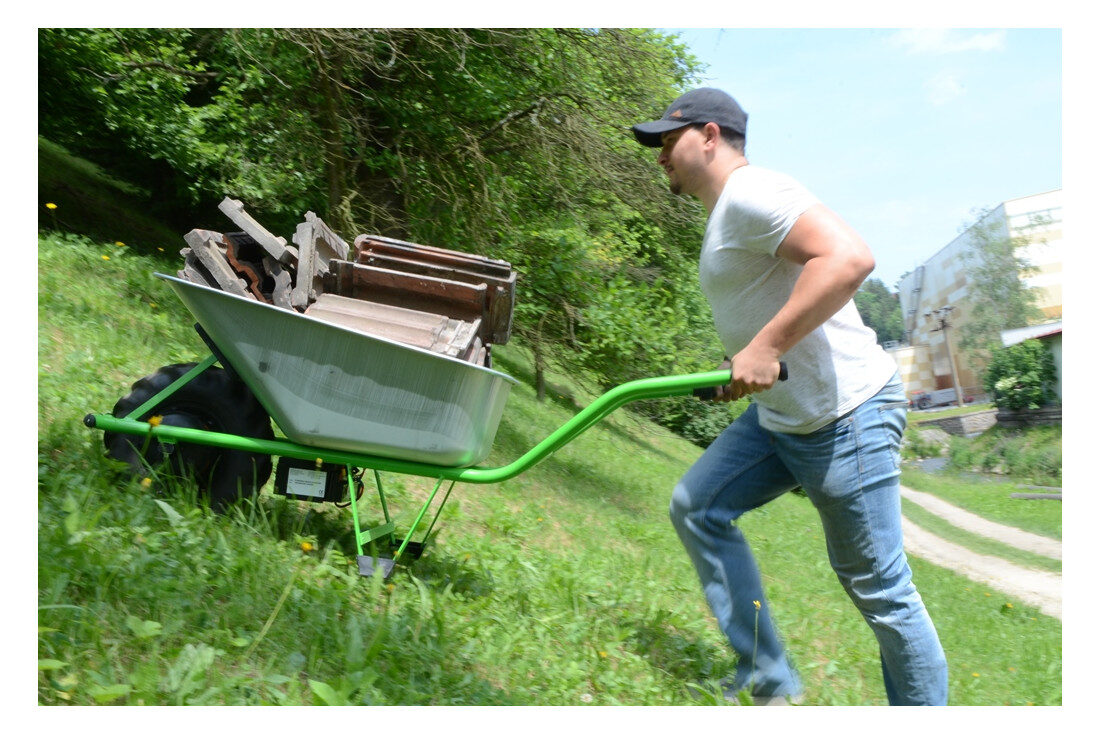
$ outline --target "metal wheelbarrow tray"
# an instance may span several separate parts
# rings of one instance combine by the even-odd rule
[[[174,291],[290,441],[306,446],[377,455],[423,463],[455,467],[477,464],[489,454],[514,379],[502,373],[455,358],[409,346],[284,309],[158,273]]]

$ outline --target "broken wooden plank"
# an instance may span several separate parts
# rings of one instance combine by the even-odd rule
[[[262,250],[255,241],[245,233],[224,234],[222,240],[225,245],[225,254],[229,264],[236,273],[244,278],[249,291],[259,300],[263,302],[271,302],[264,291],[266,274],[263,270],[262,259]]]
[[[480,336],[488,343],[505,344],[510,337],[514,310],[516,274],[507,262],[421,245],[370,235],[361,235],[355,241],[356,263],[371,266],[474,284],[483,282],[488,285],[488,308]]]
[[[435,314],[326,293],[324,293],[304,311],[308,316],[392,341],[458,358],[469,353],[471,346],[475,341],[479,323],[462,321]]]
[[[349,245],[338,235],[319,217],[313,211],[307,211],[305,215],[306,220],[314,225],[316,235],[319,239],[318,250],[323,259],[324,269],[327,269],[328,261],[332,259],[347,259],[350,249]]]
[[[484,318],[487,314],[487,284],[481,283],[476,285],[360,265],[352,262],[335,260],[330,263],[330,271],[325,290],[338,295],[438,314],[465,321]]]
[[[513,270],[507,278],[449,264],[444,265],[426,261],[380,253],[374,250],[364,249],[360,253],[356,262],[364,265],[474,284],[485,282],[488,286],[488,316],[482,328],[484,340],[494,343],[506,343],[510,336],[514,306],[516,274]]]
[[[481,338],[475,338],[469,349],[466,353],[460,356],[464,361],[480,366],[487,366],[486,362],[488,354],[488,345],[482,342]]]
[[[205,230],[193,229],[183,237],[202,264],[209,272],[222,290],[237,295],[255,300],[255,296],[250,292],[245,283],[230,266],[222,249],[222,234]]]
[[[197,256],[189,247],[180,251],[180,253],[185,259],[183,268],[177,272],[178,277],[193,283],[216,289],[220,289],[216,280],[203,265],[199,261]]]
[[[369,265],[467,282],[486,282],[505,287],[515,284],[515,272],[509,272],[506,277],[493,270],[484,270],[465,262],[439,262],[417,258],[411,253],[382,252],[369,248],[364,248],[358,253],[355,261],[360,264]]]
[[[296,271],[295,283],[291,293],[291,302],[294,307],[304,310],[316,296],[311,297],[311,293],[316,291],[313,286],[314,279],[318,276],[313,233],[314,228],[312,222],[307,221],[298,224],[293,239],[298,248],[299,256]]]
[[[261,260],[265,271],[270,277],[272,282],[269,296],[270,300],[275,306],[295,311],[292,301],[292,280],[291,273],[272,257],[266,256]]]
[[[354,241],[355,258],[357,262],[364,251],[373,251],[383,254],[391,254],[408,257],[434,263],[469,268],[489,274],[507,278],[512,271],[510,263],[478,255],[374,235],[361,234]]]
[[[284,265],[294,266],[298,258],[298,251],[293,247],[287,246],[285,238],[275,236],[261,225],[244,210],[244,205],[240,201],[226,197],[217,207],[238,226],[248,234],[274,258]]]
[[[303,308],[318,298],[324,291],[324,274],[328,272],[331,260],[346,260],[350,247],[329,226],[312,211],[307,211],[305,217],[306,221],[297,225],[293,240],[298,248],[298,260],[296,281],[292,296],[293,303],[297,307]]]

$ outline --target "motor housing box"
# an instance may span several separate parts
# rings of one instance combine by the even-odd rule
[[[341,502],[346,500],[348,495],[348,486],[347,467],[340,465],[282,456],[278,461],[274,483],[274,493],[295,499],[316,502]]]

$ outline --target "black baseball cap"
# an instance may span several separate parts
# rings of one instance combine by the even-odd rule
[[[692,124],[716,123],[722,129],[745,135],[747,124],[747,115],[733,98],[722,90],[711,88],[699,88],[683,94],[668,107],[661,119],[631,126],[638,143],[650,147],[662,147],[661,134]]]

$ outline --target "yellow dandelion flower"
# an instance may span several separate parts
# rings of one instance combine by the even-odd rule
[[[45,204],[46,208],[51,210],[55,210],[58,206],[54,203],[50,202]]]
[[[311,542],[306,541],[300,542],[300,549],[304,552],[311,552],[314,548]]]
[[[538,517],[537,520],[538,522],[542,522],[543,520],[543,518],[542,517]]]
[[[106,255],[102,255],[101,258],[102,260],[107,261],[111,258],[110,257]]]
[[[1013,608],[1013,604],[1011,603],[1006,603],[1005,606],[1010,609]]]
[[[393,593],[396,588],[395,584],[390,583],[385,586],[386,591],[389,593]]]
[[[162,416],[156,415],[149,418],[148,423],[151,427],[155,427],[160,425],[162,421]]]
[[[976,672],[974,672],[973,674],[972,672],[972,677],[977,678],[981,677],[980,676],[980,674]]]
[[[146,477],[141,480],[140,484],[143,488],[148,489],[152,484],[152,480],[150,477]]]
[[[157,250],[157,251],[161,252],[165,252],[164,251],[163,247],[159,247],[158,245]]]
[[[761,604],[759,600],[754,600],[753,603],[754,607],[758,612],[761,608]]]
[[[1015,672],[1016,670],[1017,669],[1013,667],[1009,667],[1008,670],[1011,672]]]
[[[602,650],[598,652],[599,657],[602,658],[607,658],[609,654],[605,651]]]
[[[118,247],[122,247],[126,246],[123,242],[119,241],[116,241],[115,244]]]

